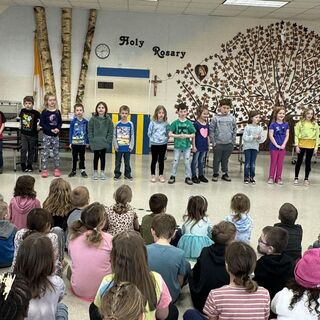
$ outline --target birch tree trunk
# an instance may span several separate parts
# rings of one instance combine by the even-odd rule
[[[36,34],[40,53],[41,65],[43,73],[44,85],[46,93],[51,93],[56,95],[56,91],[54,77],[52,62],[49,42],[48,37],[45,8],[44,7],[36,6],[34,9],[35,18],[36,26]]]
[[[62,8],[61,11],[62,15],[61,28],[62,54],[61,63],[61,111],[63,115],[68,115],[71,109],[71,49],[72,27],[72,8]]]
[[[89,61],[91,49],[93,37],[94,35],[97,16],[97,10],[95,9],[90,9],[89,19],[88,23],[88,27],[84,47],[80,73],[79,79],[78,86],[76,101],[78,103],[82,103],[85,90],[85,84]]]

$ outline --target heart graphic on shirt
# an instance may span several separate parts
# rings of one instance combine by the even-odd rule
[[[208,134],[208,129],[206,128],[201,128],[200,131],[200,135],[201,133],[202,137],[207,138]]]

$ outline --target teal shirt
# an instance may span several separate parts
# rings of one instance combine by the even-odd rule
[[[181,121],[177,118],[170,126],[170,131],[174,134],[194,134],[196,131],[191,121],[187,119],[185,121]],[[185,150],[191,147],[191,139],[189,138],[174,138],[174,148],[176,149]]]

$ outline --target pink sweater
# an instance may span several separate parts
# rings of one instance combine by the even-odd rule
[[[12,223],[16,226],[18,230],[23,229],[21,228],[26,228],[27,224],[27,217],[31,210],[35,208],[41,208],[41,205],[39,200],[35,198],[35,199],[28,197],[17,196],[12,198],[9,205],[10,221]]]
[[[93,246],[89,246],[86,240],[86,233],[74,239],[69,241],[69,252],[72,262],[72,267],[71,286],[74,294],[86,300],[93,301],[102,280],[105,275],[112,273],[111,262],[112,237],[109,233],[102,232],[103,238],[102,242],[99,247]]]

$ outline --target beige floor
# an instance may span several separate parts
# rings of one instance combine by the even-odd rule
[[[220,222],[229,212],[230,200],[233,194],[240,192],[247,194],[251,201],[251,215],[255,224],[252,235],[252,246],[255,247],[262,228],[267,225],[272,225],[277,222],[278,211],[280,206],[285,202],[291,202],[298,208],[299,214],[298,222],[302,225],[304,230],[303,245],[303,250],[317,238],[320,231],[319,224],[319,206],[318,202],[320,194],[320,164],[313,164],[313,169],[310,178],[311,185],[308,187],[291,185],[294,173],[294,167],[291,163],[291,158],[287,156],[283,175],[284,181],[284,186],[268,185],[266,181],[268,173],[269,159],[268,154],[260,154],[257,159],[256,178],[257,182],[255,186],[243,184],[243,176],[236,156],[232,156],[229,169],[232,179],[231,183],[220,181],[216,183],[210,181],[208,184],[204,184],[189,186],[184,183],[183,169],[181,164],[177,178],[177,182],[173,185],[157,183],[153,184],[149,182],[149,170],[150,156],[132,156],[133,181],[128,183],[133,188],[133,198],[132,205],[136,208],[140,221],[148,208],[148,199],[153,193],[162,192],[166,194],[169,200],[167,212],[175,216],[179,225],[182,221],[182,216],[185,212],[187,201],[191,195],[201,194],[207,198],[209,203],[208,215],[213,223]],[[94,181],[90,178],[86,179],[76,177],[71,179],[67,177],[70,167],[70,154],[65,152],[62,156],[62,165],[63,177],[67,178],[73,187],[81,185],[87,186],[90,192],[91,201],[97,201],[107,204],[112,204],[113,191],[125,181],[112,181],[114,162],[113,156],[107,155],[107,170],[108,179],[104,181]],[[9,153],[5,153],[5,172],[0,177],[0,192],[9,203],[16,179],[22,172],[12,172],[12,159]],[[69,307],[69,319],[88,319],[88,304],[76,298],[68,291],[64,301]],[[36,180],[36,191],[41,202],[45,200],[52,177],[43,180],[38,173],[32,173]],[[179,309],[183,310],[191,304],[187,288],[183,292],[182,299],[178,303]],[[170,174],[172,156],[169,152],[165,170],[168,177]],[[92,155],[87,154],[87,172],[92,173]],[[211,177],[212,172],[209,168],[206,176]],[[66,286],[70,285],[66,279]]]

